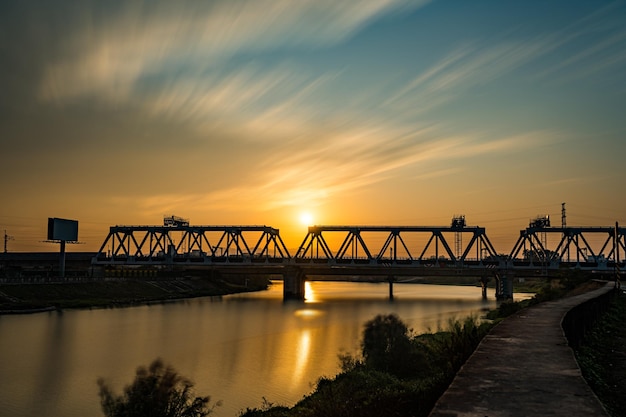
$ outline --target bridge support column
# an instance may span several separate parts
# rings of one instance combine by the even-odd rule
[[[283,292],[283,300],[298,300],[303,301],[305,298],[305,285],[306,277],[302,269],[296,266],[290,266],[285,268],[283,275],[283,281],[284,285]]]
[[[395,278],[393,275],[389,275],[388,277],[389,287],[389,299],[391,302],[394,298],[393,291],[393,285]]]
[[[508,273],[496,274],[496,299],[501,300],[513,299],[513,277],[510,271]]]
[[[485,276],[482,276],[480,280],[482,289],[482,298],[486,300],[487,298],[487,290],[488,286],[489,278]]]

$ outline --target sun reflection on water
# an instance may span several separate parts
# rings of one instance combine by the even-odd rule
[[[323,314],[321,310],[306,308],[304,309],[300,309],[295,311],[295,316],[300,318],[307,319],[312,319],[319,316]]]
[[[311,284],[309,281],[305,281],[305,303],[314,303],[318,302],[318,300]]]
[[[299,336],[296,351],[296,361],[294,367],[293,377],[291,381],[292,385],[295,386],[299,385],[306,372],[309,361],[309,357],[311,349],[311,335],[309,329],[303,329]]]

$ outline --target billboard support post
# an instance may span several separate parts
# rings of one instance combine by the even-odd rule
[[[60,246],[60,255],[59,274],[60,278],[64,278],[65,276],[65,251],[66,241],[62,240],[61,239]]]

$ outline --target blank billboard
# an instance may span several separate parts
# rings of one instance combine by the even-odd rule
[[[78,221],[58,218],[48,218],[48,233],[47,240],[73,241],[78,241]]]

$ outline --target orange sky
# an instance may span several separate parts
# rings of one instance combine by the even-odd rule
[[[10,251],[57,251],[56,245],[45,244],[47,217],[78,219],[80,244],[68,250],[95,251],[102,244],[112,224],[161,224],[164,215],[173,214],[189,218],[194,225],[264,224],[279,228],[289,249],[297,248],[307,232],[299,217],[307,211],[315,224],[414,225],[448,225],[453,215],[465,214],[468,225],[485,227],[498,252],[508,252],[531,218],[548,213],[559,226],[562,201],[567,203],[568,225],[626,225],[625,167],[626,101],[626,7],[622,1],[603,5],[591,2],[563,1],[518,5],[492,1],[419,1],[399,0],[309,1],[265,0],[194,3],[128,2],[101,7],[90,4],[1,6],[0,77],[0,176],[0,230],[15,238],[7,243]]]

